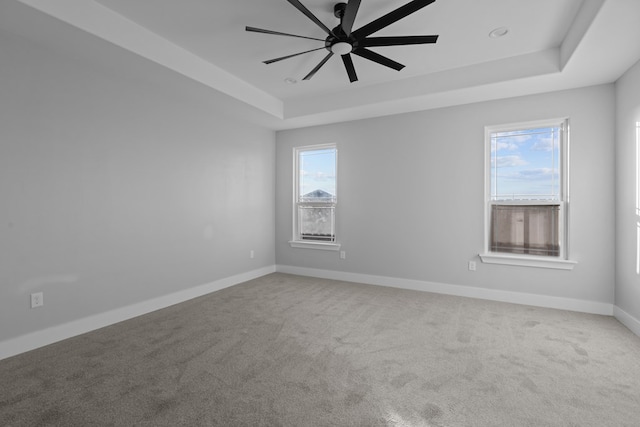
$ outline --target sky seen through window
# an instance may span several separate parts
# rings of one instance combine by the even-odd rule
[[[336,197],[336,150],[333,148],[326,149],[310,150],[301,152],[299,162],[299,177],[300,181],[299,194],[303,196],[316,190],[321,190],[330,194]]]
[[[559,126],[503,132],[492,132],[491,137],[491,200],[560,200],[560,134],[561,130]]]

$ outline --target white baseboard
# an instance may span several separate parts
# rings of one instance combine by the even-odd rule
[[[282,265],[277,265],[275,271],[285,273],[336,280],[407,289],[481,299],[573,311],[612,316],[614,309],[613,304],[567,298],[498,290],[415,280],[335,271]]]
[[[614,310],[614,317],[629,329],[637,335],[640,336],[640,321],[623,310],[615,305]]]
[[[221,279],[209,283],[120,308],[101,313],[37,331],[4,341],[0,343],[0,360],[69,338],[120,322],[198,297],[276,272],[275,266],[269,266]]]
[[[397,278],[282,265],[277,265],[254,270],[218,280],[213,282],[167,295],[69,322],[0,342],[0,360],[126,320],[251,280],[276,272],[391,287],[520,304],[613,316],[640,337],[640,321],[614,305],[583,300],[514,292]]]

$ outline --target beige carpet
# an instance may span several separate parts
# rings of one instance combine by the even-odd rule
[[[0,362],[0,426],[85,426],[106,425],[129,426],[627,426],[640,426],[640,340],[614,318],[279,274],[274,274]]]

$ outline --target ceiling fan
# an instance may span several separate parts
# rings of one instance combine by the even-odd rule
[[[334,15],[340,19],[340,24],[332,30],[325,25],[298,0],[286,0],[311,20],[327,34],[326,39],[322,39],[257,28],[247,26],[245,31],[315,40],[324,42],[324,46],[314,49],[264,61],[265,64],[269,64],[326,48],[329,52],[323,60],[305,76],[303,80],[310,80],[327,61],[335,54],[341,55],[347,73],[351,83],[359,80],[350,54],[352,53],[361,57],[398,71],[406,66],[366,48],[372,47],[420,44],[431,44],[437,42],[438,35],[397,36],[393,37],[368,37],[372,34],[433,3],[436,0],[414,0],[371,22],[357,29],[352,31],[356,16],[360,6],[361,0],[348,0],[348,3],[337,3],[334,8]]]

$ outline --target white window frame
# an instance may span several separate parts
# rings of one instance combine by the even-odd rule
[[[314,249],[332,251],[339,251],[341,245],[338,243],[336,230],[337,198],[338,153],[337,144],[333,143],[295,147],[293,149],[293,197],[292,204],[293,208],[292,217],[292,239],[289,243],[291,247],[296,248]],[[300,170],[300,153],[306,151],[321,150],[324,149],[335,149],[336,190],[336,201],[325,205],[334,207],[334,235],[335,237],[333,242],[327,242],[307,240],[303,240],[300,235],[299,224],[298,207],[303,203],[299,202],[300,184],[300,178],[299,174]]]
[[[484,247],[484,252],[479,254],[483,263],[535,267],[567,270],[571,270],[578,263],[569,259],[569,138],[570,130],[568,117],[554,119],[516,123],[504,125],[485,126],[485,172]],[[562,128],[559,151],[560,159],[560,201],[545,200],[515,201],[510,202],[500,201],[491,201],[491,134],[498,132],[505,132],[558,126]],[[490,250],[491,217],[493,204],[510,205],[555,205],[559,206],[559,234],[560,252],[559,256],[542,256],[496,252]]]

